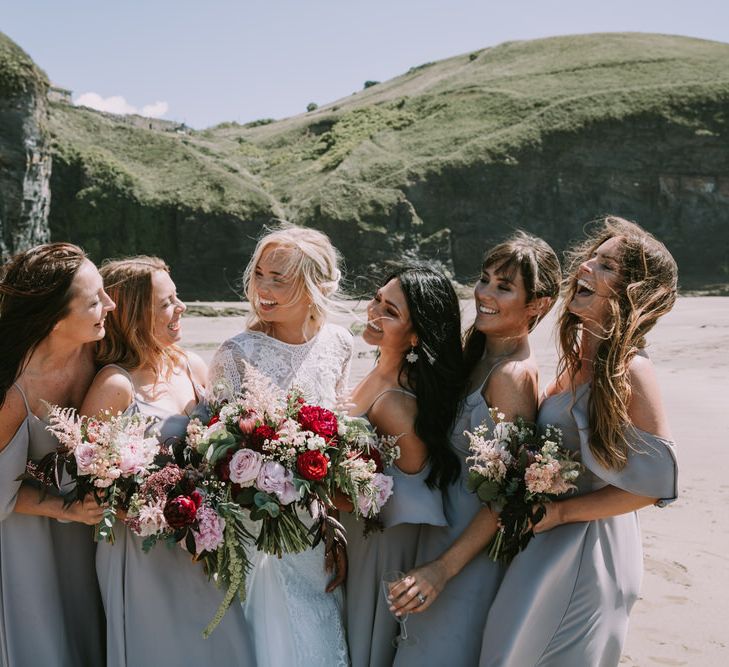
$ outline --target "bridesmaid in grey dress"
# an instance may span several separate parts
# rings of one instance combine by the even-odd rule
[[[558,293],[561,276],[559,261],[554,252],[542,239],[520,232],[489,250],[483,258],[481,277],[475,287],[476,319],[466,335],[465,353],[471,391],[462,402],[458,418],[452,430],[450,442],[460,461],[460,478],[448,487],[444,496],[448,527],[423,529],[416,560],[421,566],[408,573],[413,580],[410,593],[404,592],[397,606],[411,612],[410,628],[421,640],[412,650],[399,652],[395,662],[397,666],[433,664],[477,665],[487,613],[503,574],[503,567],[490,560],[484,548],[496,530],[496,518],[467,487],[469,443],[464,433],[483,423],[494,429],[489,406],[494,406],[510,420],[519,415],[528,420],[535,420],[538,400],[538,368],[529,343],[529,333],[553,305]],[[421,604],[415,590],[427,599]]]
[[[652,504],[663,506],[677,497],[677,465],[653,367],[644,351],[646,334],[675,303],[677,266],[664,246],[635,224],[609,216],[577,251],[560,319],[561,360],[557,379],[548,389],[540,410],[539,423],[561,427],[565,446],[578,452],[585,467],[575,496],[546,505],[546,515],[535,527],[536,538],[511,563],[490,612],[485,630],[480,665],[526,667],[535,665],[569,667],[618,665],[631,609],[637,597],[642,573],[642,548],[637,509]]]
[[[107,666],[112,667],[158,667],[200,664],[247,666],[255,664],[247,628],[240,605],[233,604],[209,640],[202,639],[202,631],[212,619],[224,594],[182,548],[159,545],[146,554],[141,548],[142,540],[120,523],[115,526],[115,544],[101,543],[97,547],[96,569],[107,618]],[[161,259],[144,256],[107,263],[101,270],[107,288],[117,302],[117,311],[108,320],[108,335],[97,351],[97,362],[103,366],[95,378],[82,407],[83,414],[96,415],[105,410],[130,414],[138,412],[156,417],[161,442],[170,445],[184,437],[190,417],[201,405],[207,368],[200,358],[178,347],[181,331],[181,318],[186,308],[178,298],[166,264]]]
[[[393,641],[398,634],[398,625],[383,594],[381,582],[385,572],[396,570],[405,572],[414,565],[421,535],[426,527],[446,525],[441,491],[458,476],[458,459],[447,445],[448,434],[455,418],[465,379],[460,341],[460,317],[458,301],[452,286],[445,276],[426,267],[410,266],[399,270],[388,278],[368,306],[368,322],[362,337],[367,343],[379,346],[378,363],[355,389],[351,397],[352,413],[366,416],[380,435],[399,435],[400,458],[386,472],[394,477],[393,494],[381,513],[384,531],[364,537],[362,524],[349,514],[343,517],[348,537],[349,567],[347,581],[348,642],[353,667],[378,667],[392,664],[398,655],[414,650],[412,646],[393,647]]]
[[[104,290],[100,273],[77,246],[58,243],[39,246],[14,256],[3,268],[0,280],[0,347],[3,351],[0,364],[0,666],[43,665],[66,667],[103,664],[103,611],[93,568],[95,547],[92,526],[101,519],[102,511],[91,497],[65,508],[60,497],[49,493],[41,502],[38,489],[16,478],[24,472],[28,459],[37,460],[56,449],[58,442],[45,428],[46,403],[78,408],[94,374],[94,344],[105,335],[104,316],[115,306]]]

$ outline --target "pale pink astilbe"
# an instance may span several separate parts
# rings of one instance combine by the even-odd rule
[[[83,419],[77,415],[75,408],[62,408],[59,406],[53,406],[50,410],[48,417],[49,423],[46,429],[56,437],[60,444],[66,447],[72,452],[83,442],[82,431]]]
[[[265,375],[252,365],[243,360],[242,390],[241,394],[242,402],[247,409],[261,415],[267,414],[270,418],[277,419],[282,418],[286,407],[286,394]]]

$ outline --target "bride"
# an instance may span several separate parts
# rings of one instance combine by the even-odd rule
[[[325,321],[340,280],[337,253],[327,236],[317,231],[286,224],[261,238],[244,273],[244,290],[252,309],[247,329],[220,345],[212,362],[210,376],[212,389],[223,386],[237,394],[245,382],[245,363],[251,364],[282,388],[298,387],[308,402],[331,409],[345,393],[352,353],[351,335],[343,328]],[[343,619],[343,600],[340,586],[346,575],[345,562],[327,563],[322,541],[316,548],[278,558],[259,551],[254,554],[244,613],[253,633],[257,663],[262,666],[308,667],[315,664],[324,667],[349,664]]]

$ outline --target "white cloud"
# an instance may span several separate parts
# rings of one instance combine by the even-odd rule
[[[118,114],[140,114],[144,116],[155,118],[162,117],[167,113],[169,106],[167,102],[163,101],[158,101],[154,103],[143,106],[141,110],[127,102],[123,96],[111,96],[105,98],[94,92],[87,92],[79,96],[74,102],[75,105],[86,106],[98,110]]]
[[[146,105],[142,107],[141,114],[146,117],[157,118],[164,116],[167,112],[169,108],[168,102],[163,101],[158,101],[153,104]]]

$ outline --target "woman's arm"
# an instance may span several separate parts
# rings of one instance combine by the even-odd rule
[[[21,514],[36,516],[43,516],[52,518],[62,521],[68,521],[84,523],[88,525],[95,525],[102,520],[104,508],[98,505],[92,496],[88,495],[81,501],[76,501],[65,507],[62,498],[48,494],[41,500],[40,490],[27,484],[22,484],[17,494],[14,511]]]
[[[106,367],[100,371],[94,379],[85,397],[79,412],[81,415],[94,416],[102,416],[107,410],[114,414],[124,412],[133,401],[133,388],[129,380],[124,374],[114,367]]]
[[[639,495],[609,485],[597,491],[546,504],[544,517],[534,528],[535,533],[544,532],[562,524],[597,520],[631,512],[656,503],[658,499]],[[628,412],[632,424],[639,429],[666,439],[670,438],[666,415],[664,410],[654,369],[649,359],[642,355],[637,355],[631,360],[628,370],[628,376],[631,388],[631,396]]]
[[[407,612],[418,613],[425,611],[439,595],[449,580],[455,576],[488,545],[498,529],[498,516],[487,506],[478,512],[464,531],[450,547],[434,561],[410,571],[404,581],[393,588],[393,600],[392,611],[399,614]],[[505,421],[513,421],[518,415],[531,422],[536,418],[538,384],[536,373],[522,362],[512,362],[496,368],[484,390],[484,400],[504,414]],[[421,605],[418,594],[425,596],[426,600]]]

